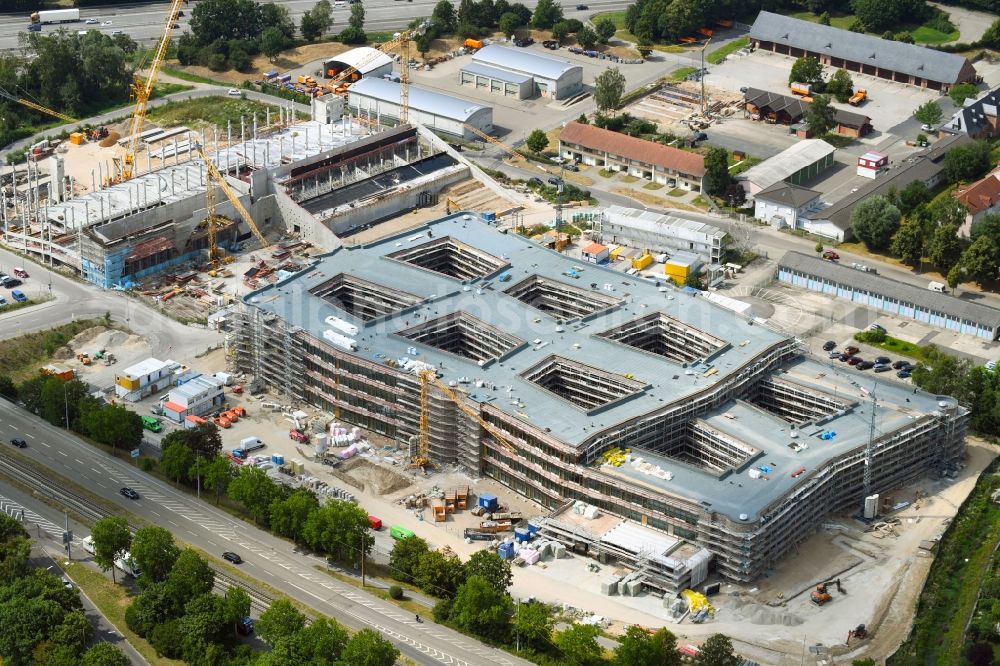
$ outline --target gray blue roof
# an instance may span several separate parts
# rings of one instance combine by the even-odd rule
[[[466,123],[479,111],[490,108],[468,100],[410,85],[409,90],[409,105],[412,109]],[[400,100],[400,84],[377,78],[364,78],[350,85],[349,95],[359,95],[399,105]]]
[[[498,80],[517,84],[519,85],[532,79],[532,76],[525,74],[497,68],[482,63],[472,62],[462,68],[462,71],[489,77]]]
[[[579,65],[575,65],[566,60],[534,53],[525,49],[517,49],[507,48],[495,45],[489,45],[478,51],[473,57],[473,62],[525,73],[529,75],[552,80],[557,80],[567,73],[575,69],[583,70]]]
[[[750,32],[750,39],[787,45],[836,58],[898,72],[916,77],[949,84],[957,83],[964,79],[962,70],[969,63],[965,57],[907,43],[885,40],[878,37],[814,23],[761,10]]]

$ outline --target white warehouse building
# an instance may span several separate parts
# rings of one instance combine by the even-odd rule
[[[723,253],[729,241],[726,232],[709,224],[676,216],[614,205],[605,209],[594,227],[602,243],[614,245],[622,245],[656,253],[669,253],[687,252],[693,254],[706,263],[717,264],[721,262]]]
[[[559,100],[567,98],[583,90],[583,68],[566,60],[535,53],[522,49],[507,48],[491,44],[481,49],[473,55],[472,64],[461,69],[460,84],[503,95],[522,99],[536,95]]]
[[[325,60],[323,64],[323,78],[332,78],[347,69],[353,67],[357,69],[353,76],[348,77],[348,81],[355,81],[361,78],[379,78],[393,72],[393,59],[388,55],[371,47],[358,47]]]
[[[465,139],[475,139],[476,135],[464,125],[469,125],[483,132],[492,132],[492,108],[459,98],[409,85],[409,119],[439,132]],[[382,79],[364,78],[352,85],[348,92],[348,105],[358,116],[369,116],[382,122],[386,119],[399,120],[400,96],[400,84]]]

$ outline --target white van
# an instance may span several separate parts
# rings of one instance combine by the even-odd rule
[[[82,540],[83,547],[85,551],[91,554],[95,554],[95,549],[92,536],[87,536]]]
[[[927,288],[932,291],[940,293],[946,293],[947,289],[945,284],[934,281],[930,281]]]

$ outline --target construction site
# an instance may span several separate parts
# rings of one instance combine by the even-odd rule
[[[578,503],[664,533],[663,542],[634,549],[632,563],[659,562],[661,568],[637,579],[645,586],[697,585],[709,570],[733,582],[753,582],[811,534],[831,511],[864,510],[864,499],[886,494],[925,473],[940,475],[956,471],[964,454],[967,412],[953,400],[884,382],[875,393],[848,374],[805,354],[788,335],[683,292],[596,266],[579,266],[573,259],[491,226],[479,216],[461,212],[361,247],[342,247],[317,259],[308,269],[245,296],[228,341],[233,367],[262,383],[286,405],[312,405],[392,443],[419,466],[452,465],[495,480],[552,512],[550,538],[577,552],[625,552],[595,526],[566,519],[568,506]]]

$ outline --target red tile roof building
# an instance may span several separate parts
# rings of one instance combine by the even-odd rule
[[[702,189],[702,179],[705,173],[704,158],[699,154],[588,125],[570,121],[563,130],[560,137],[560,155],[565,158],[610,170],[626,172],[630,175],[673,187],[698,191]]]
[[[965,223],[960,230],[960,234],[967,237],[970,235],[972,226],[988,214],[997,214],[1000,210],[1000,173],[995,171],[978,181],[958,188],[952,193],[953,197],[964,205],[968,212]]]

